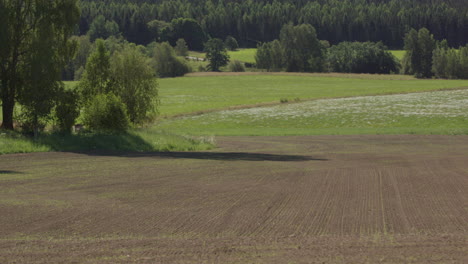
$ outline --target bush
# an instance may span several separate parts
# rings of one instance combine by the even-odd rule
[[[188,56],[188,47],[184,39],[183,40],[182,38],[177,40],[176,45],[174,49],[177,56]]]
[[[235,61],[230,61],[229,66],[228,64],[229,71],[234,72],[245,72],[245,68],[244,64],[237,60],[233,60]]]
[[[96,96],[90,101],[89,105],[85,108],[84,115],[84,123],[88,128],[92,130],[109,131],[124,131],[128,129],[130,122],[128,117],[126,108],[123,102],[118,97],[111,93],[109,94],[100,94]]]
[[[329,71],[333,72],[356,73],[379,73],[383,74],[394,73],[398,71],[399,64],[394,56],[386,49],[388,48],[381,43],[363,42],[343,42],[334,46],[329,49],[327,61],[330,68]]]
[[[227,36],[225,40],[225,45],[230,51],[234,51],[238,49],[239,47],[237,40],[233,37],[231,36]]]
[[[80,113],[80,108],[79,93],[75,91],[63,91],[60,97],[60,99],[55,109],[55,113],[58,125],[60,132],[69,133],[71,132],[71,129],[74,124]]]
[[[159,77],[171,77],[182,76],[187,73],[191,70],[187,64],[184,59],[177,57],[173,48],[169,43],[165,42],[166,43],[157,44],[154,51],[152,63]]]

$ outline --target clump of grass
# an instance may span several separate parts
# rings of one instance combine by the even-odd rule
[[[137,152],[160,151],[187,151],[206,150],[211,148],[215,145],[211,141],[198,138],[192,138],[159,131],[150,131],[141,129],[122,133],[107,134],[99,133],[90,133],[70,134],[66,135],[55,133],[45,133],[40,135],[36,140],[16,132],[0,132],[0,154],[36,152],[59,151],[126,151]]]

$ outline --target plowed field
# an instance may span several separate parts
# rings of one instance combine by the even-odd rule
[[[468,136],[303,136],[297,137],[222,137],[217,139],[220,148],[207,152],[123,154],[101,153],[50,153],[0,155],[0,263],[335,263],[466,263],[468,252]]]

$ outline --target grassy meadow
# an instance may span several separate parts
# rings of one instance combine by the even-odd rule
[[[322,99],[303,102],[299,103],[283,104],[267,107],[223,111],[163,121],[157,128],[179,133],[189,130],[191,134],[208,135],[269,135],[280,136],[284,135],[361,134],[468,134],[468,89],[455,90],[376,96],[366,96],[332,99]]]
[[[159,80],[161,101],[160,110],[161,116],[166,118],[178,115],[217,110],[233,107],[237,107],[277,103],[285,99],[290,101],[370,95],[377,95],[416,92],[430,91],[449,88],[468,87],[468,81],[456,80],[419,80],[408,76],[388,75],[379,75],[327,74],[250,74],[218,74],[213,76],[191,75],[195,77],[169,78]]]
[[[0,154],[24,152],[105,150],[110,151],[191,151],[211,149],[214,145],[212,135],[283,135],[346,134],[468,134],[468,111],[467,107],[468,95],[466,89],[450,90],[454,88],[468,87],[468,81],[456,80],[419,80],[409,76],[390,75],[341,74],[236,73],[197,73],[185,77],[159,79],[160,97],[160,119],[149,128],[134,129],[127,133],[107,135],[92,133],[83,133],[66,136],[44,132],[37,140],[15,133],[0,131]],[[66,82],[67,88],[72,89],[78,82]]]

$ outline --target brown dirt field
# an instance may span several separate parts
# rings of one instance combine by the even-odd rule
[[[468,136],[305,136],[299,137],[217,137],[219,148],[208,152],[147,153],[50,153],[0,155],[0,263],[467,263],[468,259]]]

